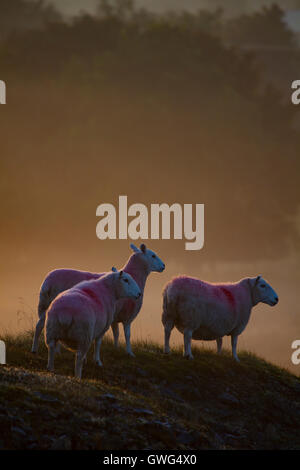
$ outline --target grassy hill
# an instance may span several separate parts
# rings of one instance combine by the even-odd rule
[[[164,449],[300,449],[300,378],[253,355],[245,352],[240,353],[241,364],[235,363],[228,352],[219,357],[213,352],[201,349],[194,349],[195,361],[187,361],[183,359],[181,350],[175,350],[171,356],[165,356],[160,346],[148,343],[134,343],[135,359],[128,358],[122,345],[117,351],[109,340],[104,341],[102,352],[104,367],[100,368],[93,363],[91,351],[81,382],[73,378],[74,354],[64,350],[56,360],[56,375],[46,372],[47,351],[45,346],[41,345],[39,355],[32,355],[30,351],[32,334],[28,333],[17,337],[6,336],[8,366],[0,366],[0,449]]]

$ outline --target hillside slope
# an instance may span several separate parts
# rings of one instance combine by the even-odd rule
[[[173,449],[300,449],[300,378],[248,353],[240,353],[241,364],[235,364],[227,351],[220,357],[210,351],[199,349],[194,349],[195,361],[187,361],[182,358],[181,351],[177,350],[170,356],[164,356],[160,347],[153,344],[135,344],[136,359],[127,358],[124,349],[115,350],[110,341],[103,341],[103,370],[94,365],[90,354],[81,382],[73,378],[74,358],[72,353],[65,351],[56,359],[56,375],[45,371],[47,356],[46,348],[43,344],[37,357],[30,354],[31,334],[22,336],[5,338],[7,346],[7,361],[9,365],[0,367],[0,449]]]

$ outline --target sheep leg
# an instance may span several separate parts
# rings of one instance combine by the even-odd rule
[[[95,341],[94,359],[97,365],[102,366],[103,366],[103,364],[100,358],[100,349],[102,341],[102,336],[98,338]]]
[[[113,322],[115,323],[112,323],[111,327],[113,332],[114,342],[114,346],[117,347],[118,347],[119,333],[119,326],[117,322]]]
[[[57,343],[56,346],[56,351],[54,351],[58,354],[62,353],[61,352],[61,347],[60,343]]]
[[[218,337],[216,341],[217,345],[217,353],[220,354],[221,354],[222,350],[222,345],[223,339],[221,336],[219,339]]]
[[[193,333],[191,329],[187,328],[184,331],[184,357],[188,359],[193,359],[193,356],[191,350],[191,343],[192,335]]]
[[[32,353],[37,353],[38,349],[39,338],[41,334],[44,327],[45,321],[45,312],[39,319],[36,325],[35,331],[32,348]]]
[[[131,357],[135,357],[135,354],[132,352],[130,340],[130,323],[125,323],[127,324],[123,324],[124,329],[124,333],[126,342],[126,348],[127,354],[131,356]]]
[[[52,372],[53,370],[54,372],[54,358],[55,354],[56,342],[57,341],[53,340],[48,344],[48,362],[47,369]]]
[[[165,337],[164,353],[167,354],[171,353],[170,352],[170,346],[169,344],[171,332],[174,327],[174,323],[175,322],[170,321],[166,322],[166,323],[164,327]]]
[[[81,379],[82,375],[82,369],[85,358],[89,347],[88,347],[83,350],[79,350],[76,352],[75,367],[75,377]]]
[[[238,358],[236,350],[237,346],[237,344],[238,336],[236,335],[232,335],[231,337],[232,353],[233,356],[236,361],[239,362],[239,358]]]

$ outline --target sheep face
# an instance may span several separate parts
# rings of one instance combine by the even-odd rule
[[[116,284],[117,298],[133,298],[137,300],[141,297],[141,291],[139,287],[132,277],[127,273],[123,272],[125,271],[119,271],[121,272],[116,272]]]
[[[260,276],[257,276],[259,277],[253,279],[253,297],[256,303],[262,302],[267,304],[271,306],[275,306],[278,302],[279,300],[277,294],[271,286]]]
[[[159,258],[155,252],[149,249],[147,249],[145,244],[140,244],[140,249],[135,246],[136,245],[131,244],[130,246],[135,253],[139,253],[142,255],[145,262],[147,266],[149,272],[160,272],[164,271],[165,267],[165,265],[163,261]]]

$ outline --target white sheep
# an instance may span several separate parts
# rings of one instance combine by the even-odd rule
[[[67,348],[76,352],[75,371],[75,376],[81,379],[83,362],[92,343],[95,339],[95,360],[98,365],[102,365],[100,357],[100,347],[103,336],[110,326],[113,320],[118,299],[127,297],[137,299],[141,296],[141,291],[139,287],[129,274],[120,271],[107,274],[96,280],[85,281],[62,293],[50,304],[46,314],[45,339],[48,349],[48,370],[54,371],[54,358],[56,345],[59,340]]]
[[[165,265],[162,260],[158,257],[154,251],[147,249],[145,244],[141,244],[139,249],[132,244],[130,245],[134,252],[122,270],[130,274],[140,287],[142,294],[140,298],[136,300],[132,299],[121,299],[118,303],[115,317],[112,326],[115,346],[118,346],[119,328],[118,324],[122,322],[126,341],[126,350],[129,355],[134,357],[134,353],[132,352],[130,340],[130,330],[131,324],[138,314],[142,306],[144,290],[147,278],[151,272],[161,272],[165,269]]]
[[[131,348],[130,337],[130,330],[131,324],[138,314],[142,306],[144,289],[147,278],[150,272],[162,272],[165,266],[162,260],[151,250],[146,248],[145,244],[141,244],[140,249],[131,243],[130,247],[134,252],[122,269],[125,272],[129,273],[138,284],[142,293],[141,297],[137,300],[131,299],[121,300],[118,303],[116,315],[112,327],[115,346],[118,346],[119,330],[118,322],[123,324],[126,343],[126,350],[129,355],[134,356]],[[39,319],[36,326],[32,348],[33,353],[37,352],[39,338],[44,326],[45,320],[45,313],[50,304],[57,295],[62,292],[85,280],[97,279],[107,273],[95,273],[70,269],[56,269],[47,275],[41,287],[40,292],[38,310]]]
[[[171,332],[174,326],[184,335],[184,356],[193,360],[191,349],[191,339],[202,340],[216,340],[218,352],[221,353],[223,336],[231,336],[232,353],[235,360],[239,361],[236,350],[238,337],[244,330],[249,320],[252,308],[260,302],[273,306],[278,303],[278,296],[272,288],[261,276],[243,279],[236,283],[212,284],[198,279],[185,276],[173,278],[166,286],[163,292],[163,308],[162,321],[165,332],[165,354],[170,352],[169,342]]]

